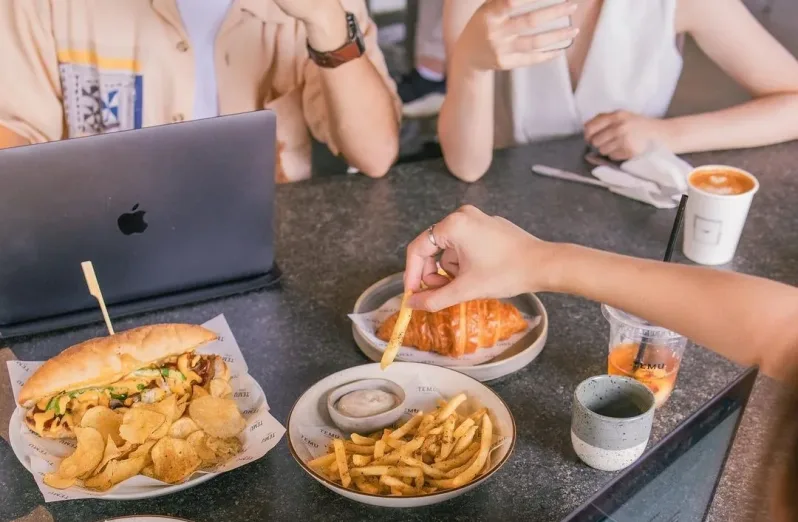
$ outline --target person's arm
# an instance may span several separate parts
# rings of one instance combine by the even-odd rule
[[[494,72],[490,70],[477,70],[469,65],[465,49],[457,50],[457,43],[464,29],[484,0],[444,0],[443,29],[448,68],[447,75],[447,92],[438,118],[438,134],[445,162],[450,172],[464,181],[475,181],[484,175],[492,160],[494,137]]]
[[[56,48],[51,25],[52,20],[48,2],[31,2],[27,0],[8,0],[0,2],[0,149],[28,144],[62,139],[64,131],[64,118]]]
[[[544,62],[557,55],[553,52],[539,52],[541,48],[574,37],[578,31],[569,28],[533,36],[521,36],[524,32],[572,13],[577,6],[571,1],[521,16],[511,16],[511,11],[535,0],[522,0],[510,2],[502,0],[445,0],[443,26],[448,65],[447,80],[447,92],[438,121],[438,133],[445,161],[452,174],[464,181],[476,181],[484,175],[491,163],[494,145],[494,70],[508,70]]]
[[[677,11],[677,28],[682,28],[691,34],[700,48],[726,73],[749,92],[754,99],[730,108],[713,112],[670,119],[673,148],[678,152],[752,147],[772,144],[798,138],[798,62],[755,18],[739,0],[679,0]]]
[[[375,25],[368,16],[364,0],[276,0],[278,5],[289,15],[301,21],[304,25],[307,42],[315,51],[324,52],[336,50],[347,42],[348,30],[345,11],[353,12],[363,32],[366,48],[364,56],[350,61],[336,68],[322,68],[307,59],[304,69],[303,110],[313,135],[328,146],[334,154],[341,153],[349,165],[372,177],[380,177],[386,174],[398,155],[400,104],[393,81],[390,77],[378,44]]]
[[[28,141],[14,132],[4,127],[0,126],[0,149],[15,147],[25,145],[29,143]]]
[[[422,280],[433,290],[420,291],[411,297],[410,306],[435,311],[466,300],[488,297],[507,297],[526,292],[552,291],[572,294],[608,304],[680,333],[743,365],[759,364],[763,372],[774,377],[784,377],[787,362],[798,363],[798,289],[772,281],[731,272],[638,259],[576,246],[540,241],[504,219],[488,216],[473,207],[464,207],[434,226],[433,233],[436,243],[444,250],[441,262],[444,269],[455,276],[452,282],[435,274],[435,257],[439,251],[432,243],[427,232],[422,233],[408,247],[405,283],[407,288],[418,291]]]
[[[544,290],[573,294],[616,307],[678,332],[738,363],[745,365],[760,364],[763,372],[774,377],[783,376],[784,361],[798,357],[798,289],[772,281],[727,271],[638,259],[571,245],[555,245],[556,268],[551,271],[555,276]]]
[[[747,91],[754,99],[729,108],[699,114],[663,119],[657,119],[622,111],[599,115],[585,124],[585,139],[603,154],[617,160],[624,160],[643,152],[650,141],[660,142],[676,153],[754,147],[789,141],[798,137],[798,61],[762,26],[739,0],[678,0],[676,15],[676,31],[691,33],[699,46],[718,66]]]

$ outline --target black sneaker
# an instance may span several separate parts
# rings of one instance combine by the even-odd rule
[[[410,118],[421,118],[434,116],[438,114],[442,105],[446,91],[446,79],[438,82],[428,80],[421,76],[414,68],[413,71],[402,78],[398,86],[398,92],[403,103],[403,116]]]

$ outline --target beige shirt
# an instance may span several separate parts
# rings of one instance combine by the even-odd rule
[[[194,102],[194,57],[175,0],[0,0],[0,124],[34,143],[143,127],[191,119]],[[337,154],[318,68],[308,59],[304,24],[286,15],[272,0],[234,0],[216,38],[215,60],[220,114],[231,114],[267,108],[276,111],[278,124],[277,136],[280,153],[277,181],[293,181],[310,177],[311,134]],[[394,95],[397,116],[401,108],[377,41],[375,25],[368,16],[364,0],[341,0],[345,8],[356,15],[365,36],[367,55]]]

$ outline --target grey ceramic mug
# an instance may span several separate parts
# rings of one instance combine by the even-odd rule
[[[574,394],[571,433],[573,447],[580,459],[591,467],[606,471],[617,471],[630,465],[642,455],[648,443],[655,409],[655,397],[648,387],[637,381],[628,377],[602,375],[587,379],[579,384]]]

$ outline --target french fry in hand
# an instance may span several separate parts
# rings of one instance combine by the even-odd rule
[[[406,290],[403,295],[397,320],[394,326],[390,339],[381,359],[381,369],[384,370],[393,362],[401,346],[404,336],[412,315],[412,309],[408,308],[407,301],[412,294],[411,290]]]

